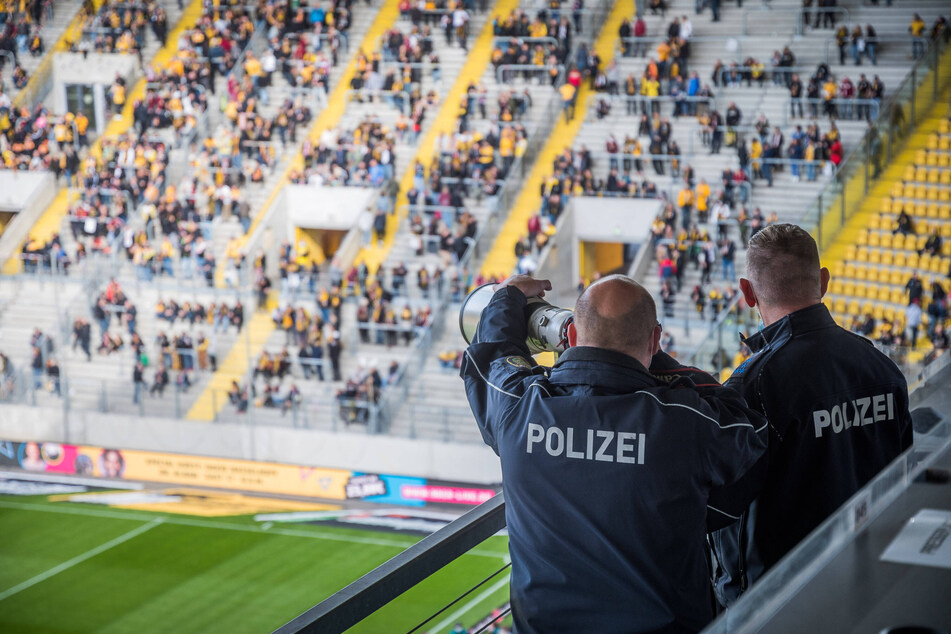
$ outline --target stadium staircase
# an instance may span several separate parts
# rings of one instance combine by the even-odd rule
[[[272,74],[267,106],[259,101],[258,110],[265,119],[272,119],[286,99],[297,99],[311,108],[313,130],[327,124],[321,121],[341,107],[339,101],[349,88],[355,57],[360,50],[373,46],[392,19],[394,8],[391,1],[384,1],[381,6],[389,9],[381,15],[374,10],[380,2],[375,1],[369,6],[357,2],[352,6],[351,25],[348,32],[350,49],[343,49],[339,63],[331,69],[328,91],[326,98],[318,98],[313,91],[303,91],[289,85],[279,70]],[[301,147],[308,138],[307,129],[298,130],[296,144],[289,141],[284,147],[276,137],[272,143],[277,160],[261,183],[249,183],[243,188],[252,213],[252,225],[248,233],[253,232],[274,202],[279,191],[287,181],[287,172],[299,163]],[[216,222],[213,232],[214,253],[218,263],[224,263],[228,245],[233,238],[244,240],[246,236],[236,216],[232,215],[227,221]],[[249,48],[259,59],[268,46],[266,28],[258,28]],[[210,130],[214,131],[219,126],[226,126],[218,109],[212,108],[216,111],[210,121]],[[243,58],[235,67],[235,75],[239,80],[243,75]],[[218,285],[222,284],[224,267],[218,267]],[[218,82],[222,91],[227,84],[227,78],[219,78]]]
[[[393,0],[386,0],[377,12],[355,4],[350,35],[351,48],[348,62],[334,67],[331,77],[331,90],[326,107],[318,113],[308,134],[300,134],[300,141],[293,152],[284,150],[277,169],[268,178],[269,192],[257,208],[252,204],[253,221],[246,238],[255,232],[273,207],[281,188],[288,182],[288,175],[292,169],[302,169],[303,163],[300,147],[305,139],[317,140],[327,131],[338,128],[347,111],[347,95],[355,68],[356,55],[361,51],[375,51],[379,39],[394,23],[398,14],[398,3]],[[255,363],[263,350],[280,351],[282,334],[277,332],[268,312],[258,311],[249,318],[247,324],[249,340],[243,345],[234,346],[224,355],[211,382],[188,412],[187,418],[198,420],[214,420],[227,402],[221,398],[235,379],[244,385],[247,376],[249,359]],[[241,233],[241,227],[236,225],[215,234],[216,259],[219,263],[216,281],[219,286],[224,286],[223,269],[224,253],[231,238]],[[304,394],[309,400],[305,410],[314,402],[322,402],[323,398],[332,398],[329,388],[316,387],[317,395]],[[265,417],[269,414],[259,407],[254,413]],[[268,308],[273,308],[276,304],[273,298]],[[353,323],[351,314],[349,323]]]

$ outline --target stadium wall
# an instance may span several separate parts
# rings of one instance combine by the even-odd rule
[[[463,444],[352,433],[220,423],[201,423],[153,418],[133,418],[96,412],[70,412],[65,419],[62,411],[51,408],[4,405],[0,419],[0,439],[47,441],[282,463],[421,477],[431,479],[490,485],[502,482],[498,457],[485,445]]]

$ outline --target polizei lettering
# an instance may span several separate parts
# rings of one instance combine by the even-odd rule
[[[604,462],[635,464],[645,464],[645,452],[646,436],[642,433],[587,429],[550,427],[546,428],[541,424],[529,423],[526,450],[528,454],[543,451],[554,457],[565,456],[569,459],[580,459]]]
[[[894,393],[886,393],[873,396],[860,398],[838,404],[828,410],[819,410],[812,412],[816,438],[821,438],[824,432],[830,431],[835,434],[850,429],[885,421],[895,420]]]

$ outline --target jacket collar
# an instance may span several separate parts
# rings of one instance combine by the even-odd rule
[[[633,388],[656,386],[658,382],[639,361],[628,355],[611,350],[593,347],[582,346],[570,348],[562,354],[551,370],[551,380],[556,383],[571,384],[588,384],[611,389],[629,391]]]
[[[823,328],[832,327],[836,325],[834,320],[825,305],[819,303],[791,313],[747,338],[742,340],[754,354],[768,346],[776,344],[803,333]]]

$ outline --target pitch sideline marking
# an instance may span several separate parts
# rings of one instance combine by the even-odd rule
[[[445,631],[461,618],[465,614],[505,585],[509,583],[509,575],[505,575],[499,580],[448,616],[442,621],[431,628],[427,631],[436,632]]]
[[[128,541],[142,534],[163,523],[164,518],[158,518],[129,531],[111,540],[54,567],[5,591],[0,594],[0,602],[16,594],[48,579],[66,570],[84,562],[112,548]]]
[[[401,542],[355,536],[339,535],[315,531],[303,531],[273,527],[266,530],[260,527],[168,516],[161,519],[167,524],[249,532],[265,535],[278,535],[311,538],[354,543],[368,544],[405,550],[416,542]],[[0,508],[4,508],[107,518],[146,521],[155,516],[151,514],[101,509],[89,509],[67,506],[60,507],[38,504],[12,502],[0,500]],[[509,554],[500,552],[469,550],[466,554],[503,560]]]

